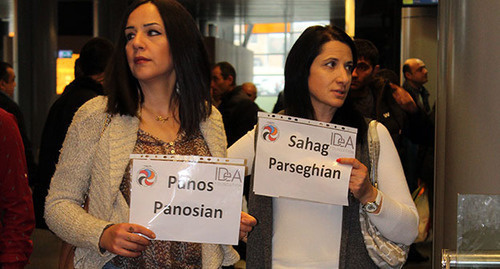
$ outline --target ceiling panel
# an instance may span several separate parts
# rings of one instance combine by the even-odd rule
[[[344,12],[345,0],[178,0],[188,5],[198,14],[198,18],[209,22],[214,21],[222,21],[227,20],[248,23],[261,23],[293,21],[328,20],[331,18],[344,18]],[[0,0],[0,19],[5,20],[13,20],[14,0]]]

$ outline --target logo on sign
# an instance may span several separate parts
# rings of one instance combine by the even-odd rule
[[[234,171],[234,173],[231,173],[227,168],[221,167],[217,167],[216,170],[216,179],[217,181],[230,182],[237,180],[241,183],[242,183],[242,177],[239,171],[239,170]]]
[[[139,185],[143,186],[148,187],[152,186],[155,182],[156,180],[156,172],[150,168],[146,168],[141,170],[140,169],[139,174],[137,180],[139,184]]]
[[[332,133],[331,136],[331,145],[339,147],[348,148],[354,149],[354,143],[351,136],[349,136],[346,138],[344,138],[341,134],[337,133]]]
[[[271,124],[266,124],[262,129],[262,135],[264,140],[270,142],[275,142],[279,136],[278,128],[275,126]]]

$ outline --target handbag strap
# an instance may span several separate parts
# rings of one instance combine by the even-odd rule
[[[378,165],[380,149],[380,143],[377,130],[377,126],[378,122],[376,120],[372,120],[369,124],[368,133],[368,141],[369,145],[368,146],[370,158],[371,171],[370,172],[372,182],[373,186],[378,189]]]

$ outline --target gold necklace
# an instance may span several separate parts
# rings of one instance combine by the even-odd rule
[[[155,120],[160,122],[165,123],[166,123],[169,119],[168,115],[167,117],[164,117],[160,115],[156,115],[155,118]]]
[[[154,116],[155,120],[162,123],[166,123],[169,119],[170,118],[169,116],[165,117],[164,117],[160,115],[154,115],[154,114],[150,112]],[[143,109],[145,108],[141,106],[141,108],[139,110],[138,117],[141,118],[142,116],[142,109]]]

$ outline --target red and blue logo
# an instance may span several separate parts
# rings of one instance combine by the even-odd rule
[[[262,129],[262,136],[264,140],[270,142],[274,142],[278,139],[279,135],[279,132],[277,127],[271,124],[266,124]]]
[[[139,171],[139,174],[137,179],[139,184],[142,186],[149,187],[153,185],[155,183],[156,179],[156,172],[150,168],[146,168]]]

